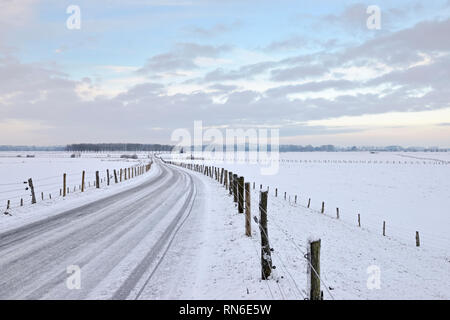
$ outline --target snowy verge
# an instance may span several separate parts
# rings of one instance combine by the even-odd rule
[[[150,284],[144,293],[143,298],[154,299],[308,299],[307,261],[305,257],[309,237],[321,238],[321,277],[324,299],[450,299],[450,288],[447,280],[450,276],[450,257],[439,251],[403,243],[399,241],[301,207],[296,207],[282,199],[269,196],[268,205],[268,231],[275,269],[270,280],[261,280],[260,253],[260,231],[252,219],[252,238],[244,235],[245,216],[238,213],[233,200],[223,186],[199,173],[192,173],[199,182],[199,203],[194,216],[189,219],[175,240],[159,270],[154,282]],[[258,216],[258,191],[251,190],[252,216]]]
[[[158,175],[161,171],[160,165],[154,162],[150,171],[125,181],[115,184],[112,179],[110,186],[104,186],[100,189],[90,188],[83,192],[69,193],[65,198],[57,196],[50,200],[39,201],[37,204],[14,208],[7,210],[10,215],[0,214],[0,233],[4,232],[47,218],[65,211],[70,210],[95,201],[101,199],[114,195],[139,185],[151,178]]]

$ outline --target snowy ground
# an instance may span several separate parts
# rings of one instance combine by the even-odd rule
[[[322,202],[325,202],[325,215],[336,217],[336,208],[339,207],[341,219],[353,225],[357,225],[357,214],[360,213],[362,226],[376,233],[381,233],[383,221],[386,221],[386,234],[409,244],[415,244],[415,232],[419,230],[423,246],[436,248],[450,255],[450,237],[447,232],[450,228],[450,178],[450,153],[386,153],[352,152],[338,153],[305,152],[303,153],[280,153],[279,171],[273,175],[261,175],[260,166],[255,164],[206,160],[193,162],[210,164],[223,167],[245,177],[247,181],[256,182],[257,188],[262,184],[264,190],[268,187],[273,196],[277,187],[279,197],[284,197],[284,191],[293,203],[297,194],[297,204],[306,206],[311,197],[311,209],[320,210]]]
[[[325,299],[450,299],[450,256],[433,248],[417,247],[354,225],[293,204],[273,196],[269,196],[268,215],[268,224],[270,241],[274,251],[272,255],[276,268],[273,279],[266,281],[260,280],[260,240],[258,226],[252,221],[252,238],[244,236],[244,214],[239,214],[227,192],[213,180],[213,186],[200,174],[195,173],[204,183],[198,194],[205,199],[202,209],[197,208],[200,214],[187,221],[155,275],[156,281],[146,288],[143,298],[162,299],[300,299],[307,297],[307,264],[305,258],[308,237],[321,238],[321,269]],[[369,272],[374,266],[380,270],[380,289],[368,289]],[[258,190],[251,190],[253,215],[260,216],[255,209],[258,205]]]
[[[41,194],[43,191],[45,201],[49,200],[50,194],[52,195],[52,200],[56,200],[59,196],[62,186],[63,174],[67,173],[67,187],[69,187],[69,195],[80,192],[80,188],[82,171],[86,171],[85,183],[87,189],[93,188],[95,183],[95,172],[99,171],[103,187],[106,183],[106,170],[109,169],[111,175],[114,169],[126,168],[149,162],[148,154],[140,154],[138,160],[128,159],[121,159],[120,154],[92,153],[83,153],[80,158],[70,158],[71,153],[61,152],[0,152],[0,211],[6,209],[7,201],[10,200],[12,211],[20,206],[21,199],[23,199],[25,206],[30,206],[31,200],[30,192],[26,190],[24,182],[32,177],[38,202],[42,201]],[[34,158],[26,158],[26,155],[34,155]]]
[[[337,220],[332,212],[319,213],[314,209],[303,208],[304,203],[284,200],[281,186],[277,199],[271,189],[268,204],[268,228],[273,260],[276,267],[270,280],[261,281],[260,258],[260,236],[257,224],[252,219],[252,238],[244,236],[244,214],[238,214],[232,199],[224,188],[212,179],[198,173],[176,167],[159,179],[164,166],[157,161],[150,172],[138,178],[100,190],[91,189],[84,194],[73,194],[64,200],[57,199],[38,203],[32,210],[25,208],[13,209],[12,216],[0,216],[0,266],[2,270],[0,281],[6,290],[0,289],[0,298],[87,298],[102,299],[117,298],[140,299],[303,299],[307,296],[307,263],[304,257],[309,237],[321,238],[321,277],[325,299],[450,299],[450,256],[447,249],[431,245],[426,236],[422,247],[416,248],[414,242],[391,233],[388,223],[387,236],[383,237],[379,229],[367,226],[363,217],[363,227],[359,228],[353,219],[345,220],[345,210],[341,208],[341,219]],[[347,175],[331,170],[332,164],[316,163],[305,158],[309,162],[280,164],[295,171],[308,165],[309,170],[301,171],[307,187],[307,171],[324,172],[323,168],[329,168],[327,178],[334,177],[336,182]],[[65,284],[67,274],[65,269],[68,264],[81,265],[85,286],[81,291],[67,291]],[[334,163],[338,168],[361,167],[356,178],[347,172],[350,182],[364,178],[363,172],[368,163]],[[256,178],[256,189],[251,191],[252,215],[259,216],[258,207],[259,182]],[[380,287],[369,289],[367,284],[373,268],[380,271]],[[195,193],[191,208],[182,209],[177,203],[189,198],[187,192],[194,187]],[[298,177],[286,177],[276,182],[297,185]],[[442,175],[449,169],[446,165],[428,164]],[[252,167],[242,164],[246,177],[251,177]],[[436,181],[436,190],[447,186],[443,178]],[[67,220],[67,224],[56,216],[68,210]],[[20,226],[24,237],[8,232]],[[179,174],[172,170],[189,173],[191,180]],[[315,186],[321,183],[311,178],[310,185]],[[390,163],[376,163],[383,166],[391,168]],[[371,163],[372,172],[378,167]],[[137,186],[136,194],[129,192]],[[29,223],[40,221],[34,226]]]

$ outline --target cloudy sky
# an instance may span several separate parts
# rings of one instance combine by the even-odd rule
[[[371,1],[229,0],[225,1],[213,0],[0,0],[0,144],[50,145],[83,142],[117,142],[168,143],[175,128],[192,129],[194,120],[202,120],[205,127],[230,128],[280,128],[281,143],[305,144],[437,146],[450,147],[450,0],[422,1]],[[368,5],[377,5],[381,11],[381,29],[367,29]],[[81,29],[67,29],[66,22],[70,15],[66,11],[70,5],[78,5],[81,13]]]

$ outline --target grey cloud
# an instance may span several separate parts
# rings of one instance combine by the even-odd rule
[[[310,45],[311,41],[303,36],[295,35],[287,39],[279,41],[274,41],[263,49],[267,51],[288,50],[302,48],[304,48]]]
[[[199,27],[198,26],[192,27],[186,27],[185,29],[188,33],[198,37],[205,38],[210,38],[215,37],[224,33],[230,32],[237,29],[238,28],[242,25],[242,21],[237,20],[232,23],[228,24],[222,23],[218,23],[214,25],[209,28]]]
[[[314,65],[306,65],[289,68],[276,69],[271,71],[271,80],[278,81],[290,81],[303,79],[311,77],[315,77],[320,76],[324,74],[328,71],[328,68],[319,64]]]
[[[204,82],[209,82],[222,81],[244,79],[250,79],[254,76],[262,73],[267,71],[272,67],[276,65],[276,63],[271,61],[266,61],[268,62],[264,62],[248,65],[243,66],[236,70],[226,71],[222,68],[219,68],[206,74],[202,80]]]
[[[313,92],[322,91],[328,89],[335,89],[339,90],[352,89],[359,87],[361,85],[360,83],[346,80],[327,80],[325,81],[315,81],[297,85],[292,85],[282,86],[265,91],[265,94],[272,97],[283,96],[290,94],[306,92]]]
[[[148,59],[145,65],[136,72],[142,73],[159,72],[169,72],[194,69],[198,67],[193,60],[198,57],[216,57],[220,55],[220,53],[231,50],[231,47],[224,45],[220,46],[202,45],[194,43],[177,43],[172,52],[156,55]]]

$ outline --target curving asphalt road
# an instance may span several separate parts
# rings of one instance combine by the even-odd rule
[[[152,170],[158,170],[156,174],[138,186],[114,195],[53,216],[49,218],[0,234],[0,299],[134,299],[139,297],[170,245],[171,241],[186,219],[190,216],[196,198],[197,186],[196,177],[183,170],[157,162]],[[75,275],[80,281],[79,288],[70,281]],[[73,273],[74,268],[81,271]]]

